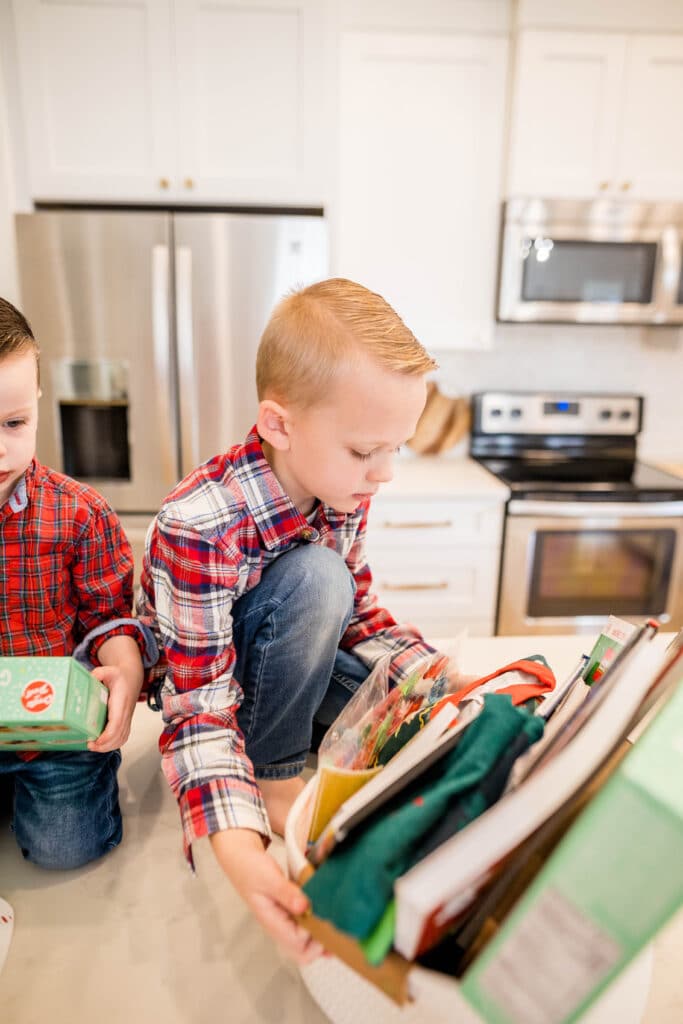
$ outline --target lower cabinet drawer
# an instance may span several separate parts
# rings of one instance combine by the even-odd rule
[[[478,632],[488,634],[493,632],[498,576],[499,551],[497,547],[488,549],[478,548],[447,552],[440,561],[408,554],[400,558],[386,558],[386,552],[374,553],[374,559],[369,557],[373,578],[373,590],[382,604],[399,621],[412,622],[425,636],[451,636],[467,623],[479,623]]]
[[[368,522],[368,537],[378,547],[391,547],[399,544],[405,548],[442,548],[449,545],[476,544],[485,546],[497,543],[501,536],[504,507],[501,502],[485,504],[471,502],[399,500],[376,498],[371,507]]]

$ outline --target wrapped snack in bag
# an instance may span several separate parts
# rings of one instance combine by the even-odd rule
[[[360,743],[361,724],[371,713],[373,708],[385,700],[389,692],[389,675],[390,655],[379,661],[334,722],[327,731],[318,749],[318,767],[316,795],[309,834],[309,842],[315,842],[331,818],[347,798],[355,792],[379,770],[362,771],[354,770],[352,766],[357,757]]]
[[[390,656],[385,657],[375,667],[324,736],[318,752],[318,782],[309,838],[309,842],[314,842],[343,802],[378,772],[382,766],[378,760],[382,747],[406,719],[422,708],[437,701],[446,693],[448,659],[442,655],[435,655],[421,663],[406,681],[389,689]]]

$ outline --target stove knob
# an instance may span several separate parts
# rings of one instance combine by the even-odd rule
[[[631,418],[632,414],[631,410],[624,409],[619,412],[619,418],[622,420],[627,420]]]
[[[516,419],[520,418],[522,415],[522,409],[518,407],[510,409],[510,417]]]
[[[490,409],[490,416],[498,418],[502,415],[502,409],[498,407],[493,407],[495,408]]]
[[[600,410],[599,417],[603,420],[607,420],[611,419],[612,415],[612,410],[607,408]]]

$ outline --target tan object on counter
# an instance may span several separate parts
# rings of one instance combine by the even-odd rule
[[[424,410],[418,422],[415,434],[408,442],[408,446],[418,454],[440,454],[455,446],[470,430],[470,408],[469,399],[463,396],[449,397],[443,394],[436,383],[429,381],[427,398]]]

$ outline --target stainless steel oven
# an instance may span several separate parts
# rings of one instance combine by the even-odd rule
[[[501,236],[497,317],[502,322],[553,322],[668,325],[683,323],[683,204],[622,201],[603,199],[584,201],[520,198],[505,203]]]
[[[511,497],[507,503],[500,573],[496,630],[498,634],[594,632],[612,613],[636,622],[655,617],[669,630],[683,627],[683,480],[636,459],[636,439],[642,416],[642,398],[631,395],[485,393],[473,397],[472,455],[510,487]]]
[[[501,568],[497,633],[505,635],[536,633],[595,632],[610,613],[635,621],[656,617],[668,630],[683,626],[683,501],[675,502],[632,503],[513,501],[509,502]]]

